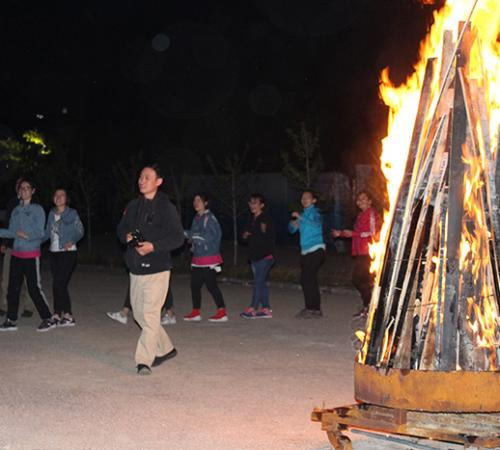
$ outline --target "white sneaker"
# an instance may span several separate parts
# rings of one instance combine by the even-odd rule
[[[128,321],[128,317],[127,316],[123,316],[120,311],[116,312],[107,312],[106,315],[110,318],[123,324],[126,325]]]
[[[174,316],[170,316],[167,314],[165,314],[161,319],[161,324],[164,325],[171,325],[176,324],[176,318],[174,314]]]

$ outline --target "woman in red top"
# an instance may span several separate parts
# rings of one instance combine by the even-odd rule
[[[373,285],[373,277],[370,270],[371,259],[369,253],[369,245],[378,235],[381,225],[381,220],[377,211],[372,205],[372,198],[367,192],[363,191],[356,196],[356,204],[361,211],[358,215],[353,230],[332,230],[332,237],[341,237],[352,238],[352,254],[354,258],[354,264],[352,276],[352,283],[360,293],[363,301],[363,308],[353,317],[361,317],[366,316],[371,298],[371,293]]]

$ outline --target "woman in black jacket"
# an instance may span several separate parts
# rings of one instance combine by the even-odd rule
[[[272,310],[269,303],[269,296],[267,284],[267,278],[271,268],[274,263],[275,235],[274,227],[271,219],[266,210],[266,200],[262,194],[255,193],[250,196],[249,206],[252,216],[242,236],[247,242],[250,262],[254,278],[252,300],[250,305],[240,316],[246,319],[263,318],[272,318]]]

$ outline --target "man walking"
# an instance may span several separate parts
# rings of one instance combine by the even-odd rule
[[[135,358],[138,375],[149,375],[152,368],[175,356],[177,352],[160,322],[161,311],[169,286],[171,263],[170,251],[180,247],[184,241],[183,229],[175,208],[169,200],[167,195],[158,190],[164,181],[159,168],[155,163],[143,168],[139,177],[138,184],[141,196],[128,204],[117,228],[117,233],[120,241],[127,244],[125,259],[130,272],[130,292],[133,315],[142,330],[136,349]]]

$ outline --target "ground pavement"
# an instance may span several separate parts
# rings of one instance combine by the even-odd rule
[[[166,328],[180,354],[154,370],[151,376],[136,376],[133,355],[139,331],[131,320],[126,326],[110,320],[104,313],[120,309],[127,287],[127,276],[121,272],[80,266],[75,275],[71,287],[77,324],[74,328],[57,329],[44,333],[35,332],[39,318],[20,319],[18,331],[0,333],[0,450],[103,449],[273,449],[303,449],[314,450],[330,448],[325,433],[308,418],[314,406],[337,406],[353,403],[353,365],[354,351],[351,347],[350,317],[359,306],[356,292],[346,289],[323,295],[324,319],[297,320],[292,317],[302,307],[302,295],[298,289],[271,288],[271,299],[275,317],[270,320],[243,320],[237,315],[248,303],[252,289],[246,286],[226,284],[221,286],[228,306],[230,320],[226,323],[186,323],[181,320]],[[173,275],[173,285],[176,311],[179,318],[190,310],[189,278]],[[354,435],[354,450],[363,450],[412,448]],[[204,291],[202,311],[205,320],[214,310],[214,304]],[[44,289],[50,299],[50,276],[44,272]]]

